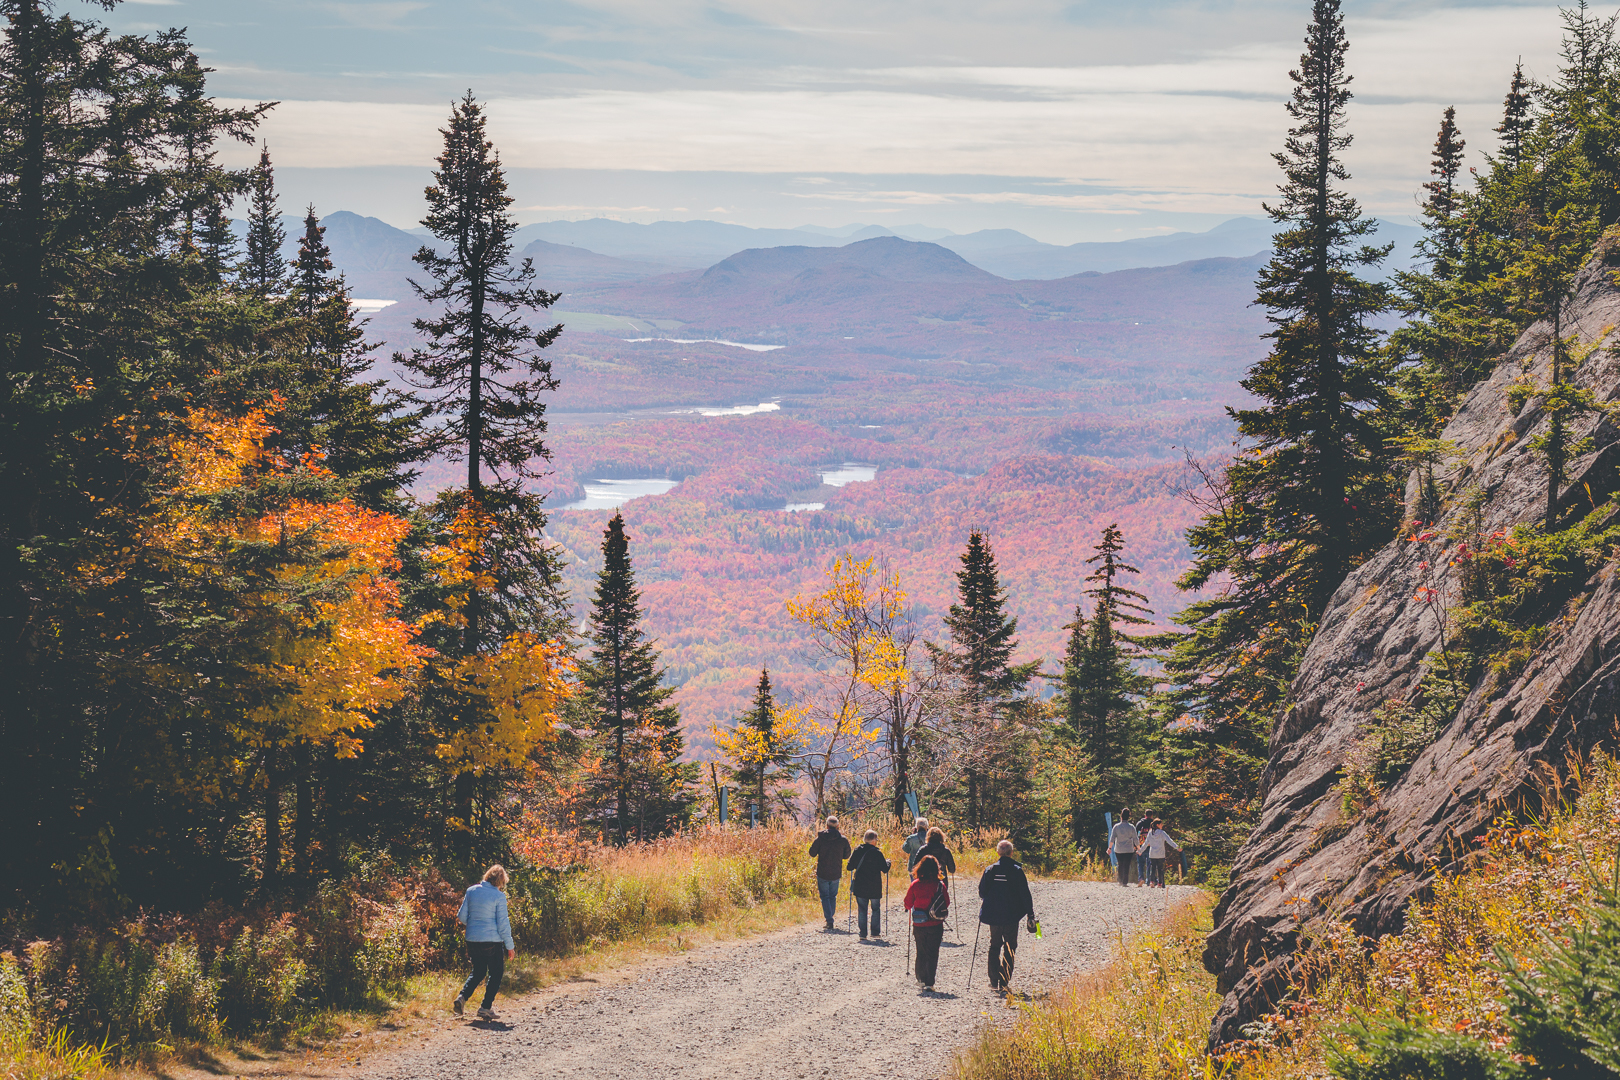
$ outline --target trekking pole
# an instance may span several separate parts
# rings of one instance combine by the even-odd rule
[[[852,872],[850,877],[848,901],[846,905],[846,933],[852,932],[852,924],[854,916],[854,906],[853,883],[854,877]]]
[[[982,930],[982,923],[979,923],[976,931],[974,948],[967,979],[967,990],[971,990],[972,977],[976,963],[977,950],[979,942],[980,933]]]

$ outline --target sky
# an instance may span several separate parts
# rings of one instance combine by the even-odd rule
[[[702,218],[766,227],[924,224],[958,231],[1012,227],[1054,244],[1206,229],[1234,215],[1257,215],[1275,187],[1286,100],[1311,5],[1305,0],[604,0],[583,4],[551,0],[128,0],[109,13],[71,3],[121,31],[184,26],[213,74],[212,93],[230,102],[280,101],[264,128],[286,205],[350,210],[413,227],[451,100],[470,90],[488,105],[491,135],[508,167],[520,222],[602,216],[637,221]],[[1350,188],[1375,215],[1410,221],[1442,109],[1455,104],[1472,165],[1490,148],[1515,60],[1535,77],[1554,74],[1560,27],[1556,7],[1472,2],[1346,2],[1354,101],[1351,106]]]

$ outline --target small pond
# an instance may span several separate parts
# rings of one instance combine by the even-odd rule
[[[857,482],[874,481],[877,470],[876,466],[847,462],[840,465],[827,466],[817,470],[824,485],[838,487]]]
[[[798,512],[811,512],[823,510],[826,504],[819,502],[809,502],[805,503],[789,503],[783,508],[783,512],[793,513]]]
[[[584,499],[566,504],[557,508],[564,510],[583,510],[616,508],[633,499],[651,495],[664,494],[678,485],[679,481],[660,478],[638,479],[600,479],[582,482],[586,495]]]

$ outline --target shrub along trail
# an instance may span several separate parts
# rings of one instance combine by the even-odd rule
[[[956,890],[963,910],[959,938],[947,931],[934,995],[922,994],[905,971],[904,923],[895,918],[891,943],[862,944],[855,933],[844,934],[844,903],[836,932],[805,926],[741,942],[718,944],[641,966],[621,982],[583,991],[576,985],[497,1001],[498,1022],[457,1021],[446,1013],[445,1031],[406,1050],[394,1051],[343,1073],[383,1080],[438,1078],[592,1078],[596,1080],[755,1080],[759,1077],[850,1076],[915,1080],[942,1075],[953,1049],[1005,1007],[986,987],[987,932],[980,941],[971,990],[966,989],[977,911],[976,880],[960,879]],[[1068,976],[1106,961],[1116,935],[1157,919],[1197,890],[1175,886],[1163,891],[1093,882],[1031,882],[1045,940],[1022,933],[1013,988],[1023,996],[1051,988]]]

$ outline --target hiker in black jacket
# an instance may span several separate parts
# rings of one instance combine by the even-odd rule
[[[809,854],[817,858],[816,874],[818,891],[822,904],[827,931],[833,931],[837,900],[837,892],[843,876],[844,861],[852,854],[848,840],[839,832],[837,816],[829,816],[826,820],[826,829],[818,834],[809,849]]]
[[[911,855],[908,871],[914,870],[923,857],[933,855],[947,875],[956,873],[956,866],[954,858],[945,843],[943,831],[936,826],[928,830],[926,843]]]
[[[990,927],[990,942],[988,958],[990,987],[993,991],[1006,989],[1013,971],[1018,939],[1019,921],[1025,918],[1032,933],[1035,928],[1032,896],[1023,867],[1012,858],[1013,846],[1010,840],[1002,840],[996,845],[1000,859],[986,869],[979,884],[979,894],[982,901],[979,922]]]
[[[877,847],[878,833],[874,830],[867,830],[863,844],[854,851],[846,864],[852,873],[851,890],[857,904],[859,936],[864,942],[868,937],[868,912],[870,908],[870,932],[873,937],[881,937],[881,908],[883,896],[883,875],[889,871],[891,864]]]

